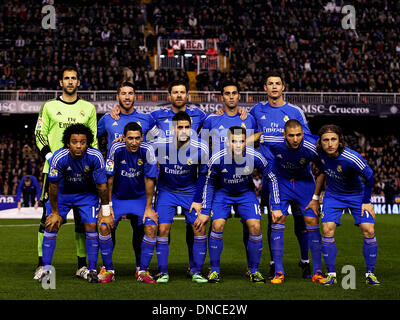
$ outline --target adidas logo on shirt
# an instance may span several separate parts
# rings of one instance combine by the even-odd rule
[[[113,126],[117,126],[119,124],[115,121],[112,125]]]
[[[67,171],[71,171],[73,169],[69,166],[67,169]]]
[[[225,168],[220,172],[225,173],[227,173],[228,172],[226,168]]]
[[[266,118],[264,114],[261,118],[262,120],[266,120]]]
[[[221,129],[225,129],[223,125],[221,125],[218,129],[223,130]]]
[[[169,121],[167,118],[164,122],[164,123],[168,123]]]
[[[126,164],[126,162],[127,161],[123,160],[122,159],[121,164]]]
[[[58,112],[57,115],[62,115],[61,112]]]

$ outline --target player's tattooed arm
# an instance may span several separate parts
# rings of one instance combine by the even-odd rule
[[[47,230],[52,231],[58,231],[61,225],[63,219],[62,218],[59,214],[58,207],[58,188],[59,182],[50,182],[49,185],[49,199],[51,207],[51,213],[46,219],[46,221],[45,226]]]
[[[98,216],[99,225],[106,224],[110,230],[114,227],[114,218],[112,214],[111,208],[109,206],[109,194],[106,182],[102,184],[98,184],[96,185],[97,189],[101,202],[102,206]],[[107,210],[107,213],[102,211]]]
[[[145,218],[149,218],[155,222],[157,225],[158,223],[158,215],[154,210],[152,204],[154,194],[156,178],[153,178],[145,177],[146,200],[146,206],[144,215],[143,219],[143,223],[145,223]]]

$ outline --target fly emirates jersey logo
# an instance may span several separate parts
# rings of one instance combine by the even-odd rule
[[[138,177],[142,174],[142,170],[137,170],[134,168],[129,168],[129,171],[123,170],[121,170],[121,176],[129,178],[133,178]]]

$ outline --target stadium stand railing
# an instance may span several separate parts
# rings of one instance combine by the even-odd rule
[[[341,93],[335,92],[284,92],[284,99],[292,102],[290,103],[325,104],[396,104],[400,103],[400,94],[396,93],[373,93],[365,92],[355,93],[345,92]],[[56,98],[61,94],[61,91],[53,90],[5,90],[0,92],[0,101],[45,101]],[[189,102],[221,102],[221,97],[219,91],[189,91]],[[115,100],[116,91],[79,91],[79,95],[84,99],[96,102]],[[136,90],[136,97],[138,101],[167,101],[168,91]],[[241,93],[241,101],[248,103],[256,103],[268,100],[265,92],[246,91]]]

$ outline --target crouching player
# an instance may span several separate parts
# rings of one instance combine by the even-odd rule
[[[366,283],[370,285],[380,285],[380,283],[374,274],[374,268],[376,263],[378,251],[374,228],[375,218],[375,212],[370,200],[374,181],[374,176],[372,170],[360,154],[344,146],[344,139],[342,130],[339,126],[333,125],[324,125],[319,132],[319,139],[317,145],[317,150],[320,156],[326,178],[326,187],[321,215],[321,220],[323,232],[321,247],[328,273],[326,281],[322,284],[328,286],[337,283],[336,276],[335,263],[337,251],[334,235],[337,225],[340,225],[340,221],[342,213],[346,208],[350,209],[352,215],[355,220],[355,225],[359,226],[364,237],[363,248],[363,254],[366,265]],[[361,177],[366,181],[362,182]]]
[[[158,217],[152,206],[157,172],[157,164],[153,148],[150,144],[143,142],[143,135],[141,126],[137,123],[131,122],[124,127],[123,142],[117,142],[112,145],[107,156],[106,166],[106,170],[108,177],[108,189],[111,195],[112,202],[111,206],[113,210],[115,219],[117,225],[123,215],[134,215],[138,216],[138,224],[144,224],[145,233],[142,240],[140,266],[136,276],[138,281],[146,283],[156,283],[147,270],[153,256],[156,243],[156,236]]]
[[[298,205],[305,221],[308,241],[313,261],[313,276],[312,281],[321,283],[325,281],[321,269],[321,246],[320,242],[321,238],[319,224],[319,207],[313,209],[308,207],[316,186],[311,170],[310,161],[320,167],[319,157],[316,148],[316,140],[310,136],[305,136],[303,128],[301,124],[298,120],[292,119],[286,122],[283,137],[271,136],[264,133],[260,137],[260,147],[262,153],[271,152],[274,159],[273,166],[273,170],[277,177],[279,185],[281,205],[283,216],[278,220],[273,222],[271,228],[271,238],[270,240],[273,259],[275,263],[275,276],[270,282],[274,284],[281,284],[284,280],[284,270],[282,261],[284,245],[284,232],[289,204],[294,202]]]
[[[159,233],[157,239],[157,256],[159,272],[157,283],[165,283],[169,281],[168,267],[169,245],[169,235],[174,216],[178,205],[182,207],[183,213],[186,217],[186,223],[192,226],[194,234],[192,274],[192,281],[198,283],[209,282],[201,274],[205,259],[207,248],[206,224],[209,216],[201,214],[202,195],[207,173],[207,165],[209,158],[208,146],[202,141],[197,138],[196,134],[192,134],[191,118],[184,110],[175,114],[172,119],[173,126],[171,135],[165,139],[159,138],[154,142],[159,164],[159,177],[157,187],[157,193],[156,210],[159,216]]]
[[[212,228],[209,240],[209,250],[211,270],[208,278],[211,283],[220,282],[220,259],[223,247],[223,232],[227,218],[230,214],[232,204],[236,205],[240,215],[249,228],[249,237],[247,247],[250,271],[250,282],[261,283],[266,282],[258,269],[262,251],[261,214],[258,200],[255,193],[252,174],[255,167],[263,174],[263,178],[268,180],[271,192],[271,206],[274,219],[281,217],[278,183],[276,177],[272,172],[269,164],[259,152],[250,147],[246,147],[246,129],[238,126],[229,127],[227,138],[227,146],[212,156],[209,163],[209,170],[204,191],[202,213],[211,214]]]
[[[99,246],[105,266],[111,262],[112,242],[99,240],[97,228],[97,221],[100,226],[100,237],[108,238],[115,222],[110,211],[104,160],[100,151],[91,147],[94,138],[90,129],[82,124],[73,124],[64,131],[62,140],[64,147],[56,151],[50,161],[49,182],[49,199],[47,213],[42,249],[43,253],[44,272],[39,280],[40,282],[49,281],[52,259],[56,244],[57,233],[61,225],[66,219],[68,213],[72,208],[79,212],[86,231],[86,244],[89,266],[88,282],[95,283],[99,281],[96,269]],[[102,204],[99,212],[99,196]]]

